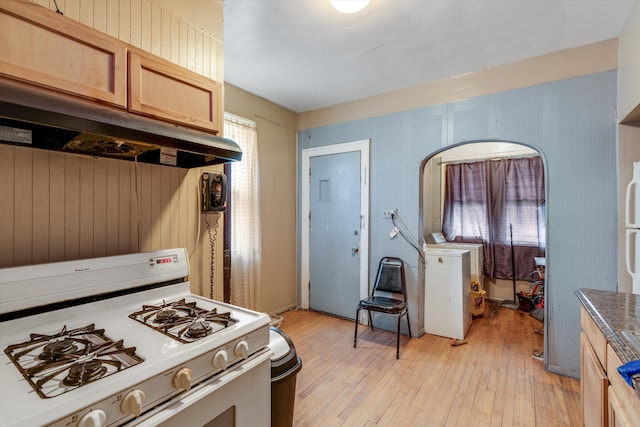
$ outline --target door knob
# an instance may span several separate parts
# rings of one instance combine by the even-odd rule
[[[352,252],[354,255],[358,253],[359,251],[359,247],[355,246],[352,248]]]

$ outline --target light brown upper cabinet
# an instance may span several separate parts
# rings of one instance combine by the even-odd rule
[[[3,0],[0,4],[0,75],[115,105],[126,108],[126,60],[127,44],[38,5],[28,3]]]
[[[219,83],[151,54],[131,46],[129,51],[128,74],[128,108],[132,112],[163,119],[191,127],[195,127],[217,132],[222,121],[221,87]]]
[[[11,0],[1,0],[0,5],[0,78],[11,78],[55,90],[110,104],[137,114],[217,134],[221,128],[223,114],[222,85],[211,79],[123,42],[36,4]]]

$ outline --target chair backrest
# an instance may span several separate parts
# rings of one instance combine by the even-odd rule
[[[372,290],[372,296],[378,291],[380,291],[392,293],[406,295],[406,285],[405,280],[404,265],[402,259],[391,257],[383,257],[380,261],[376,278],[376,281]]]

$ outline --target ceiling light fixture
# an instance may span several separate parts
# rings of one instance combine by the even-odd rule
[[[333,7],[337,10],[343,13],[354,13],[359,11],[365,8],[368,4],[370,0],[330,0]]]

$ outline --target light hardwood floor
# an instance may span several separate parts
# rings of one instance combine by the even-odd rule
[[[449,339],[431,335],[409,339],[403,335],[401,339],[400,360],[395,359],[395,333],[379,330],[372,331],[361,325],[358,336],[358,348],[353,348],[354,322],[311,311],[295,310],[284,313],[281,327],[291,338],[303,362],[302,370],[297,375],[294,426],[580,426],[580,387],[579,380],[547,372],[542,363],[531,356],[533,350],[543,349],[543,337],[534,331],[543,325],[528,315],[515,310],[497,307],[488,303],[485,317],[475,319],[467,335],[468,344],[452,347]]]

